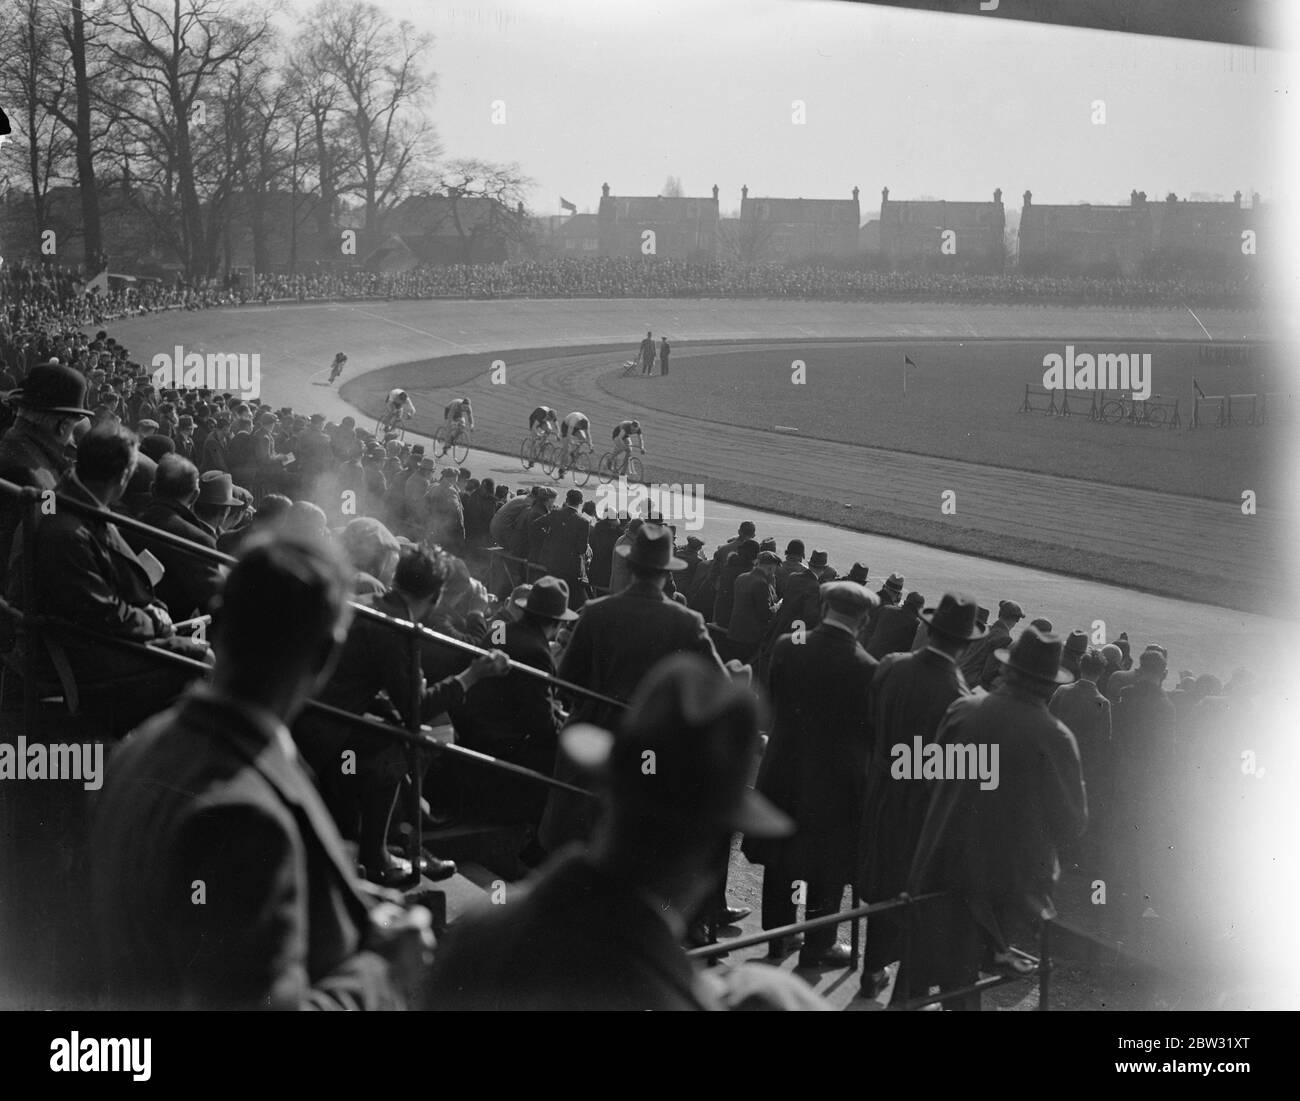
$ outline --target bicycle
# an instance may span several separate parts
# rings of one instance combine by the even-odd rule
[[[582,441],[575,452],[570,454],[566,469],[566,473],[571,473],[575,486],[585,486],[591,477],[591,462],[593,451],[591,441]],[[543,468],[547,475],[560,478],[559,455],[558,449],[552,448],[554,456],[554,465],[547,469],[545,463]]]
[[[406,425],[398,413],[390,413],[382,414],[377,420],[373,435],[381,441],[386,439],[389,432],[395,432],[397,440],[405,442]]]
[[[540,464],[548,477],[554,467],[556,459],[556,445],[553,435],[549,433],[541,437],[529,432],[521,441],[519,452],[521,464],[526,471],[536,464]]]
[[[457,465],[462,464],[467,457],[471,444],[470,430],[466,425],[457,423],[451,428],[445,423],[436,430],[433,438],[435,444],[439,449],[439,457],[449,450],[453,462]]]
[[[1164,407],[1130,399],[1120,398],[1106,401],[1101,408],[1101,418],[1104,423],[1116,424],[1127,419],[1134,426],[1162,427],[1167,419],[1168,413]]]
[[[631,481],[640,483],[645,479],[642,458],[630,451],[606,452],[599,461],[597,473],[602,484],[607,484],[615,478],[625,476]]]

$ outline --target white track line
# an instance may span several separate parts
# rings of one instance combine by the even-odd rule
[[[351,306],[350,311],[370,317],[390,325],[397,326],[441,342],[465,352],[475,354],[478,350],[437,335],[424,330],[370,311]]]

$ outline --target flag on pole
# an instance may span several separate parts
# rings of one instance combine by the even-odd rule
[[[904,395],[906,395],[907,389],[907,372],[908,368],[916,368],[916,364],[911,360],[909,356],[905,355],[904,360],[903,391]]]
[[[561,196],[560,199],[560,205],[562,210],[575,215],[577,211],[576,205],[568,201]]]

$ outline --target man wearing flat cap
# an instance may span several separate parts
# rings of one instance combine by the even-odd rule
[[[752,963],[721,974],[704,972],[680,948],[688,928],[715,892],[719,860],[735,830],[757,837],[787,834],[791,822],[747,785],[748,769],[759,744],[757,702],[748,690],[729,681],[714,662],[690,653],[664,658],[644,677],[616,734],[585,723],[567,728],[560,738],[566,756],[597,786],[603,810],[591,847],[558,854],[533,880],[509,893],[504,905],[488,905],[459,921],[438,948],[427,987],[429,1004],[436,1009],[563,1011],[714,1010],[732,1008],[822,1008],[826,1005],[793,976]],[[605,602],[609,597],[589,603],[582,618]]]
[[[953,765],[935,785],[919,838],[909,879],[909,893],[952,892],[949,898],[917,909],[912,974],[899,974],[893,999],[921,993],[934,983],[949,989],[972,983],[982,968],[1025,974],[1033,965],[1010,950],[1016,942],[1034,944],[1039,922],[1055,915],[1052,895],[1059,876],[1058,852],[1083,833],[1089,817],[1077,745],[1069,729],[1048,711],[1047,703],[1057,686],[1074,679],[1059,666],[1064,641],[1057,635],[1043,635],[1031,626],[1024,629],[1011,647],[995,651],[1002,670],[998,685],[989,695],[958,698],[949,708],[935,736]],[[948,1004],[950,1008],[978,1008],[978,993]],[[970,775],[973,761],[984,763],[987,774]]]
[[[920,738],[923,744],[930,744],[951,702],[970,693],[956,666],[966,648],[984,636],[985,628],[978,623],[975,600],[962,594],[946,593],[936,607],[924,609],[919,617],[926,630],[926,644],[920,651],[889,653],[881,661],[868,693],[866,720],[871,752],[858,853],[861,868],[856,893],[864,902],[880,902],[906,890],[911,862],[930,796],[930,785],[921,777],[895,777],[891,771],[893,747]],[[902,927],[899,917],[886,913],[868,920],[860,995],[875,999],[887,985],[886,966],[899,958]]]
[[[865,587],[845,580],[822,585],[821,623],[810,632],[783,636],[774,647],[767,683],[775,717],[755,787],[793,820],[796,830],[791,838],[775,841],[747,836],[741,850],[752,862],[764,864],[763,928],[776,928],[794,922],[796,881],[806,884],[806,918],[811,919],[836,912],[845,886],[856,879],[856,846],[870,748],[866,724],[868,689],[878,664],[857,641],[857,632],[877,600]],[[834,926],[808,933],[800,957],[800,967],[846,966],[849,947],[838,942]],[[794,949],[793,943],[771,942],[770,955],[778,957]]]

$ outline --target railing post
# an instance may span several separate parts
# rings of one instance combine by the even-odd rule
[[[1051,963],[1050,956],[1050,920],[1043,920],[1041,924],[1039,943],[1039,997],[1038,1010],[1042,1012],[1048,1011],[1049,1005]]]
[[[23,604],[24,620],[21,630],[24,643],[23,660],[24,676],[23,701],[25,733],[29,739],[37,736],[39,696],[37,681],[37,654],[40,643],[40,630],[36,618],[38,614],[35,577],[36,529],[40,514],[40,492],[34,489],[24,490],[28,505],[21,520],[23,545]]]
[[[914,904],[910,895],[905,892],[900,896],[904,901],[902,917],[903,921],[902,944],[899,969],[895,984],[895,991],[890,1003],[892,1007],[896,998],[902,1006],[911,1000],[913,972],[912,961],[913,937],[913,920]]]
[[[413,874],[418,881],[422,848],[423,815],[422,808],[422,763],[418,745],[411,743],[406,747],[410,774],[412,826],[408,844],[408,857],[411,861]],[[408,665],[409,699],[407,721],[408,729],[414,734],[419,734],[422,726],[421,713],[423,703],[420,640],[418,633],[412,632],[408,634]]]

